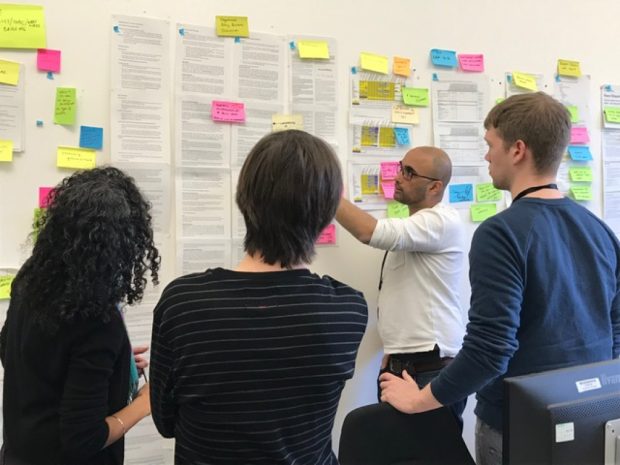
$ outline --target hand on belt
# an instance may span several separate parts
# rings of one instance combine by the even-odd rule
[[[416,373],[420,373],[440,370],[450,364],[453,359],[452,357],[445,357],[433,361],[413,362],[390,357],[388,361],[387,367],[391,373],[392,372],[400,376],[405,369],[409,373],[407,374],[413,375]]]

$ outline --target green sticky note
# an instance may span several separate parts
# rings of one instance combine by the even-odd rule
[[[476,184],[476,198],[478,202],[486,202],[491,201],[495,202],[502,199],[502,192],[494,187],[492,183],[485,183],[481,184]]]
[[[16,275],[2,275],[0,278],[0,300],[5,300],[10,299],[11,289],[11,284]]]
[[[387,207],[387,214],[388,218],[407,218],[409,215],[409,211],[408,206],[396,201],[389,201]]]
[[[402,90],[403,101],[406,105],[419,106],[429,106],[429,90],[426,88],[411,88],[403,87]]]
[[[39,230],[39,222],[42,216],[45,214],[46,210],[45,208],[35,208],[34,210],[32,227],[33,229],[32,236],[33,234],[33,241],[36,242],[38,236]]]
[[[591,186],[587,185],[582,186],[571,186],[570,191],[575,200],[581,201],[585,201],[592,200],[592,191]]]
[[[482,222],[497,213],[497,205],[494,203],[487,203],[483,204],[475,204],[471,205],[470,209],[471,219],[474,222]]]
[[[68,88],[58,87],[56,90],[56,95],[54,117],[54,123],[62,125],[71,125],[75,124],[76,116],[76,88]]]
[[[593,178],[593,175],[591,167],[587,166],[585,167],[570,167],[569,172],[570,180],[576,182],[592,182]]]
[[[499,99],[498,97],[495,101],[495,103],[496,105],[504,101],[506,99],[501,97]]]
[[[604,111],[605,119],[607,122],[614,123],[620,123],[620,107],[615,107],[607,106],[609,107],[604,107]]]
[[[580,121],[579,114],[579,110],[577,106],[567,106],[567,110],[569,111],[571,120],[571,123],[577,123]]]

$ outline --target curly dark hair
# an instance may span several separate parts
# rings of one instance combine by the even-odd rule
[[[132,178],[115,167],[103,167],[77,172],[61,181],[51,193],[47,210],[35,222],[35,228],[38,232],[32,254],[19,271],[13,283],[13,290],[17,292],[22,302],[44,329],[55,331],[61,322],[77,319],[100,319],[107,322],[119,303],[131,304],[141,300],[147,281],[144,276],[149,269],[153,283],[157,284],[160,256],[154,244],[149,203],[144,199]]]

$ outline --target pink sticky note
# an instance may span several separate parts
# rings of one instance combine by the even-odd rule
[[[59,73],[61,68],[61,50],[42,49],[38,49],[37,58],[37,68],[42,71],[50,71],[55,73]]]
[[[484,72],[484,59],[483,54],[459,54],[458,57],[460,67],[463,71],[472,72]]]
[[[382,182],[381,185],[384,194],[384,198],[386,199],[390,199],[390,200],[394,198],[395,185],[393,181],[389,181],[387,182]]]
[[[381,178],[384,180],[395,179],[399,171],[400,167],[399,162],[380,162]]]
[[[572,127],[571,130],[570,144],[586,144],[590,141],[588,131],[586,127]]]
[[[39,208],[47,208],[49,201],[49,194],[55,189],[52,187],[40,187],[39,190]]]
[[[321,233],[317,241],[317,244],[323,244],[321,245],[330,244],[336,244],[336,226],[332,223],[327,226]]]
[[[244,103],[231,102],[227,101],[217,101],[215,99],[212,103],[212,121],[229,122],[245,122],[246,117],[245,114],[245,108]]]

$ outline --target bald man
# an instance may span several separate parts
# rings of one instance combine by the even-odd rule
[[[465,255],[465,234],[459,214],[454,208],[441,203],[445,189],[450,180],[452,168],[450,159],[443,150],[433,147],[418,147],[408,151],[400,163],[400,171],[395,180],[395,200],[408,206],[410,216],[406,218],[378,220],[343,198],[336,213],[336,220],[361,242],[386,251],[381,270],[378,307],[378,330],[384,346],[384,355],[380,373],[387,372],[400,376],[405,369],[421,388],[437,376],[442,368],[448,365],[460,349],[465,329],[466,317],[460,304],[459,291]],[[450,406],[460,424],[466,400]]]

